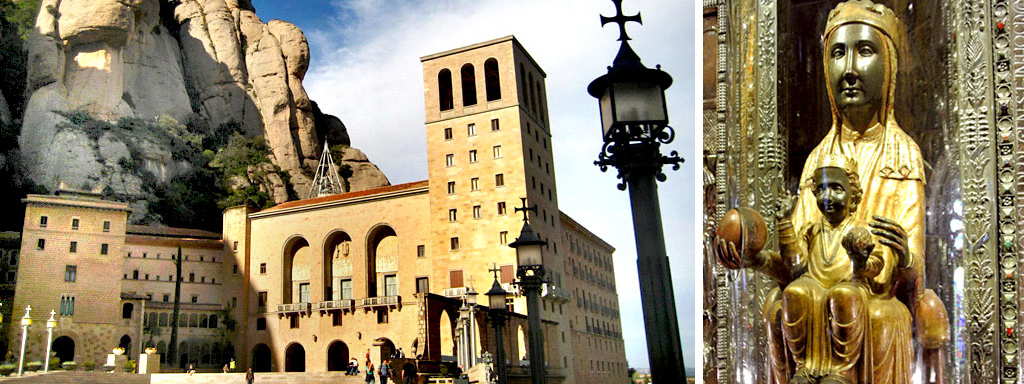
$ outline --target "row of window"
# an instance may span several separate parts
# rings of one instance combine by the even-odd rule
[[[470,191],[480,191],[480,186],[479,177],[474,177],[470,179]],[[447,184],[447,193],[450,195],[454,195],[456,192],[456,181],[449,181]],[[495,174],[495,187],[504,187],[504,178],[503,174]]]
[[[183,261],[192,261],[196,261],[195,255],[183,254]],[[205,255],[198,255],[198,262],[206,262],[207,260]],[[131,252],[127,252],[127,258],[140,258],[137,254],[135,255]],[[170,260],[176,260],[177,255],[172,253],[168,255],[170,256]],[[148,252],[142,252],[141,258],[149,258]],[[212,256],[209,261],[215,263],[218,261],[216,257]],[[158,253],[155,255],[155,259],[162,259],[162,254]]]
[[[39,228],[47,228],[49,224],[49,220],[48,216],[39,216]],[[74,216],[71,220],[71,230],[80,230],[80,219]],[[102,221],[102,232],[109,232],[111,227],[111,221]]]
[[[217,314],[207,314],[195,313],[187,314],[183,313],[178,316],[178,327],[217,329],[221,325]],[[163,312],[149,312],[146,316],[145,326],[149,327],[156,326],[164,327],[173,325],[173,313]]]
[[[460,75],[462,94],[462,106],[471,106],[477,104],[477,97],[475,67],[471,64],[467,63],[460,68]],[[487,102],[501,100],[500,77],[498,71],[498,61],[494,58],[488,58],[484,64],[484,71],[486,94]],[[446,68],[439,71],[437,77],[438,87],[439,107],[441,111],[450,110],[454,108],[453,86],[452,81],[452,72]]]
[[[527,110],[533,112],[538,116],[540,121],[545,121],[544,107],[545,109],[544,93],[541,87],[541,82],[535,80],[532,73],[527,73],[524,65],[520,63],[519,73],[520,77],[519,83],[519,87],[522,91],[523,104],[527,106]]]
[[[502,216],[507,215],[506,203],[504,202],[497,202],[496,214]],[[482,205],[474,205],[472,208],[472,215],[474,219],[480,219],[482,216]],[[458,208],[453,208],[449,210],[449,222],[458,222]]]
[[[456,165],[455,158],[455,154],[445,154],[445,163],[446,167],[452,167]],[[468,152],[468,157],[469,163],[473,164],[478,162],[478,151],[474,149]],[[498,159],[502,158],[502,154],[501,145],[494,145],[492,148],[492,154],[494,159]]]
[[[447,127],[443,129],[444,135],[444,140],[449,141],[453,140],[454,136],[453,129],[452,127]],[[477,136],[476,123],[469,123],[467,126],[467,136],[472,137]],[[496,119],[491,119],[490,124],[492,132],[500,131],[500,126],[499,119],[495,118]]]
[[[498,235],[497,241],[499,245],[509,244],[508,235],[508,231],[500,231]],[[450,237],[450,251],[456,251],[460,250],[460,241],[458,236]]]
[[[133,270],[129,279],[129,274],[125,273],[122,277],[126,280],[149,280],[174,282],[174,275],[168,275],[167,279],[163,280],[161,275],[157,274],[151,275],[148,273],[142,273],[138,270]],[[216,278],[211,277],[208,283],[206,276],[200,276],[200,280],[196,282],[196,274],[193,272],[189,272],[187,282],[192,283],[205,283],[216,284]]]
[[[78,249],[78,241],[71,241],[69,245],[69,253],[77,253]],[[46,250],[46,240],[42,238],[37,239],[37,250]],[[107,255],[109,252],[109,245],[105,243],[100,245],[100,255]]]

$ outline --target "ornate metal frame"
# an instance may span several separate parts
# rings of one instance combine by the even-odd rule
[[[1016,213],[1024,207],[1024,112],[1018,110],[1017,98],[1024,93],[1024,26],[1013,26],[1014,16],[1024,17],[1024,0],[948,0],[944,11],[950,36],[949,57],[952,114],[949,118],[957,133],[956,142],[964,211],[966,242],[963,253],[965,273],[964,305],[966,314],[967,380],[982,383],[1018,383],[1020,376],[1018,323],[1020,316],[1019,249],[1024,247],[1024,236],[1016,235],[1016,228],[1024,226],[1024,216]],[[736,199],[769,215],[778,211],[786,152],[777,115],[777,0],[703,0],[703,8],[718,8],[717,106],[715,115],[705,114],[705,126],[714,126],[714,148],[708,151],[706,165],[713,170],[713,188],[705,196],[713,196],[715,223]],[[734,336],[726,320],[744,308],[733,308],[731,282],[735,275],[714,264],[711,275],[715,289],[704,314],[715,327],[713,345],[706,347],[705,370],[714,369],[718,384],[738,381],[732,347]],[[731,12],[730,4],[743,1],[756,4],[756,49],[752,60],[755,83],[756,105],[741,105],[738,92],[730,88],[730,48],[730,17],[739,17]],[[741,107],[755,107],[756,119],[745,129],[729,119],[729,112],[740,113]],[[755,157],[729,158],[729,148],[740,145],[753,138]],[[728,169],[744,168],[744,191],[730,191]],[[714,222],[705,222],[705,234],[713,228]],[[774,238],[774,228],[769,228],[770,237]]]

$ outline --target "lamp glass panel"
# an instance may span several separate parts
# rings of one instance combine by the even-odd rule
[[[530,245],[522,245],[516,248],[518,263],[521,266],[531,266],[542,265],[542,246],[538,244],[532,244]]]
[[[644,82],[621,82],[613,84],[615,117],[617,123],[644,122],[657,122],[666,120],[664,102],[664,95],[660,87],[652,83]]]
[[[615,121],[612,107],[613,103],[613,98],[612,87],[608,87],[600,99],[599,99],[602,128],[603,137],[607,137],[608,133],[611,129]]]
[[[505,299],[504,295],[488,295],[489,303],[489,308],[494,309],[505,309]]]

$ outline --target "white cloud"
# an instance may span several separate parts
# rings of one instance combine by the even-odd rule
[[[597,102],[586,93],[586,86],[609,66],[617,50],[617,27],[600,28],[599,15],[614,15],[614,7],[610,1],[584,0],[540,0],[494,1],[445,0],[422,2],[387,0],[334,1],[336,27],[306,32],[314,49],[313,64],[304,84],[324,111],[339,116],[347,126],[354,145],[362,149],[396,183],[426,179],[426,170],[421,56],[511,34],[515,35],[548,74],[547,85],[560,208],[616,247],[615,265],[627,359],[631,366],[647,367],[647,359],[628,194],[617,190],[614,170],[602,174],[592,163],[600,148]],[[645,25],[629,24],[633,47],[649,67],[659,64],[676,79],[668,94],[670,114],[679,137],[662,151],[678,150],[688,161],[679,173],[665,169],[670,181],[660,184],[662,212],[675,289],[676,302],[687,366],[695,369],[695,349],[699,348],[700,313],[696,313],[700,264],[700,222],[696,210],[700,181],[696,148],[701,137],[696,122],[696,20],[696,6],[687,0],[633,0],[625,2],[625,14],[641,11]]]

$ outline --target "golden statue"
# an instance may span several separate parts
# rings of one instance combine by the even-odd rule
[[[916,337],[925,350],[926,377],[942,378],[942,347],[948,342],[949,328],[945,308],[934,292],[922,288],[924,259],[925,181],[923,162],[919,147],[900,127],[895,117],[895,89],[899,56],[906,44],[902,23],[890,9],[867,0],[851,0],[838,5],[830,12],[823,38],[823,61],[833,120],[831,128],[805,162],[792,212],[778,221],[780,253],[749,248],[748,236],[728,233],[728,218],[744,220],[741,230],[758,220],[747,214],[727,215],[721,224],[715,252],[726,267],[752,267],[777,279],[781,286],[768,297],[763,308],[768,331],[775,383],[842,383],[909,384],[915,359],[912,340]],[[829,188],[842,189],[842,195]],[[865,223],[873,237],[866,234]]]

